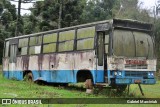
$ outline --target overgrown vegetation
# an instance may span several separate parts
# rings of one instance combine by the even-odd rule
[[[83,88],[82,84],[76,85],[70,84],[69,86],[65,87],[59,84],[46,84],[46,83],[39,85],[35,83],[31,83],[28,81],[19,81],[6,79],[2,76],[2,72],[0,70],[0,98],[5,98],[3,97],[10,98],[95,98],[93,97],[100,98],[120,98],[118,97],[126,98],[130,97],[137,98],[160,98],[160,94],[156,94],[159,93],[160,93],[160,81],[156,81],[158,82],[154,85],[142,85],[143,91],[144,89],[145,96],[142,96],[138,87],[138,85],[131,85],[129,94],[126,93],[128,92],[127,90],[123,93],[121,95],[116,92],[116,90],[108,88],[100,89],[96,88],[93,94],[86,94],[85,91],[84,86]]]
[[[160,81],[157,81],[157,84],[153,85],[142,85],[143,90],[145,94],[145,96],[142,96],[139,89],[137,85],[131,85],[129,94],[127,94],[127,90],[122,94],[121,95],[117,93],[116,92],[115,90],[111,90],[108,88],[101,90],[95,90],[94,94],[86,94],[84,89],[81,85],[77,86],[70,85],[69,87],[63,87],[58,85],[56,86],[52,84],[48,85],[44,84],[43,85],[39,85],[34,83],[26,82],[28,81],[23,81],[9,80],[2,77],[2,72],[0,72],[0,98],[97,98],[98,101],[98,98],[160,98],[160,89]],[[65,105],[63,104],[64,107],[96,107],[113,106],[117,106],[113,104],[110,105],[106,104],[107,105],[95,104],[77,104]],[[32,107],[54,107],[61,106],[63,105],[53,104],[55,105],[48,104],[50,105],[47,104],[43,105],[29,105]],[[5,105],[4,107],[17,107],[17,105],[8,105],[10,106]],[[119,105],[120,107],[129,106],[134,106],[132,105]],[[149,106],[147,107],[154,106],[152,105],[146,105],[145,107]],[[158,107],[158,105],[154,105],[156,104],[153,105]],[[141,105],[142,107],[145,105]]]

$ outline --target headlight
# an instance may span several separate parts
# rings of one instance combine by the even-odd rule
[[[117,75],[117,72],[114,72],[114,75]]]
[[[149,77],[151,74],[149,71],[148,73]]]
[[[150,73],[151,76],[155,76],[154,75],[153,71],[152,73]]]
[[[119,72],[120,77],[122,74],[122,72]]]

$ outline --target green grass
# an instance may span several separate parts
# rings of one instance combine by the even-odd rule
[[[63,98],[61,97],[66,98],[75,98],[80,97],[78,98],[85,97],[85,98],[92,97],[98,97],[94,95],[89,95],[82,91],[82,92],[72,89],[71,90],[63,89],[63,87],[55,87],[51,86],[41,85],[36,84],[24,81],[9,80],[2,77],[2,75],[0,75],[0,98],[16,98],[14,97],[19,98]]]
[[[142,85],[142,88],[145,94],[145,96],[142,96],[138,87],[138,85],[131,85],[130,89],[130,93],[128,96],[125,91],[120,97],[117,93],[115,93],[115,90],[110,91],[109,89],[105,89],[100,92],[101,93],[91,94],[86,94],[85,91],[81,91],[81,88],[78,88],[78,89],[72,86],[68,88],[60,87],[56,87],[48,85],[38,85],[36,84],[23,81],[19,81],[6,79],[2,77],[2,73],[0,73],[0,98],[106,98],[110,97],[115,98],[129,98],[127,97],[136,98],[160,98],[160,81],[156,81],[158,82],[154,85]],[[122,107],[126,107],[131,106],[129,107],[137,106],[137,104],[126,104],[122,105],[118,104],[72,104],[66,105],[68,104],[63,105],[53,104],[54,105],[48,104],[45,104],[41,105],[30,105],[30,107],[57,107],[61,106],[68,107],[105,107],[109,106],[118,107],[116,106]],[[7,105],[2,105],[2,107],[28,107],[28,105],[11,105],[13,106]],[[149,104],[147,105],[141,104],[140,107],[154,107],[152,106],[160,107],[160,105],[153,105]]]

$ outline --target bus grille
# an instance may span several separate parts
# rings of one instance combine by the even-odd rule
[[[125,65],[125,68],[128,69],[147,69],[147,65]]]
[[[125,74],[125,76],[132,77],[146,77],[147,78],[148,77],[148,73],[143,71],[126,71]]]

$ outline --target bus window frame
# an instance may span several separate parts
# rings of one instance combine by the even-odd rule
[[[57,47],[57,52],[56,50],[57,53],[68,52],[76,51],[74,50],[75,44],[75,36],[77,36],[77,34],[75,34],[77,31],[76,32],[77,29],[75,29],[77,28],[71,29],[63,30],[56,33],[58,33],[57,37],[58,36],[56,45],[57,45],[56,49]],[[71,31],[74,30],[74,37],[73,39],[69,40],[67,40],[59,41],[60,32],[64,32]],[[59,45],[60,43],[64,43],[68,41],[73,41],[73,49],[72,50],[64,51],[59,51]]]
[[[94,25],[90,25],[86,26],[82,26],[69,29],[55,31],[47,33],[35,34],[30,36],[26,36],[18,38],[16,39],[18,39],[17,48],[17,52],[16,56],[18,57],[23,56],[27,56],[27,55],[31,56],[33,55],[44,54],[57,53],[72,52],[77,52],[84,51],[95,50],[96,46],[96,30],[95,28],[95,33],[93,37],[90,37],[77,39],[77,33],[78,29],[92,27],[96,26]],[[69,51],[63,51],[59,52],[58,47],[59,49],[59,43],[60,43],[68,41],[72,41],[70,40],[61,41],[59,42],[59,33],[65,31],[69,31],[71,30],[75,30],[73,42],[73,50]],[[29,49],[31,46],[29,44],[31,36],[32,37],[36,37],[38,36],[42,36],[42,40],[41,44],[37,45],[32,45],[35,46],[41,46],[41,50],[40,53],[36,54],[29,54]],[[87,49],[77,50],[77,41],[80,40],[87,39],[89,38],[93,38],[94,40],[93,48],[89,49]],[[25,55],[18,54],[18,51],[19,39],[25,39],[23,38],[28,38],[28,45],[26,46],[27,48],[27,54]],[[57,40],[56,42],[44,43],[43,44],[43,39],[45,35],[49,34],[53,34],[51,33],[57,33]],[[51,43],[56,43],[56,51],[54,52],[43,53],[43,45],[45,44],[49,44]],[[6,39],[5,43],[8,41],[10,40],[7,40]],[[5,48],[6,50],[6,45]],[[11,40],[13,39],[9,39]],[[9,55],[8,56],[9,58]]]
[[[44,34],[42,36],[41,49],[41,53],[39,54],[45,54],[56,53],[57,51],[57,44],[59,36],[59,31],[57,32],[52,32]],[[45,35],[54,34],[52,33],[57,33],[57,38],[56,42],[54,42],[44,43],[44,37]],[[56,51],[55,52],[51,52],[43,53],[44,48],[43,47],[43,46],[49,44],[53,44],[51,43],[56,43]],[[33,55],[33,54],[32,53],[32,55]]]
[[[15,57],[17,57],[18,49],[18,44],[14,43],[10,44],[9,45],[9,63],[16,63],[17,62],[17,58]],[[12,59],[10,51],[11,53],[11,46],[16,46],[14,47],[16,50],[14,55],[16,56],[13,56],[13,61]],[[15,59],[14,60],[14,58],[15,58]]]
[[[43,36],[45,35],[40,34],[38,35],[36,35],[28,37],[29,38],[28,43],[27,55],[37,55],[42,53],[42,49],[43,43],[42,44],[43,40]],[[32,45],[30,46],[29,42],[30,44],[30,38],[33,37],[40,37],[38,36],[42,36],[42,40],[40,44],[34,45]],[[36,46],[41,46],[40,51],[40,53],[30,54],[30,47],[34,47]]]
[[[10,47],[10,43],[9,43],[8,48],[8,52],[7,56],[5,56],[6,52],[6,42],[10,42],[8,41],[10,40],[6,40],[4,43],[4,48],[3,53],[4,51],[3,55],[4,53],[3,57],[5,58],[8,58],[9,57],[9,53],[10,51],[9,52]]]
[[[17,54],[16,55],[17,57],[24,56],[28,55],[28,51],[29,41],[30,37],[22,37],[22,38],[18,38],[17,49]],[[19,47],[19,41],[20,39],[24,39],[24,38],[28,38],[28,45],[24,47],[27,47],[27,54],[23,55],[20,54],[22,53],[18,54],[19,52],[18,53]],[[22,46],[21,48],[23,48]]]
[[[77,40],[77,37],[76,37],[76,41],[75,48],[76,46],[76,51],[82,51],[91,50],[95,50],[96,48],[96,36],[97,38],[96,29],[96,25],[88,25],[90,26],[81,27],[77,27],[76,30],[76,36],[77,36],[78,32],[78,29],[87,28],[91,27],[95,27],[94,36],[93,37],[79,38]],[[77,41],[79,40],[88,39],[90,38],[93,38],[94,39],[93,43],[94,41],[93,48],[87,49],[85,49],[77,50]],[[96,51],[95,52],[96,54]]]

